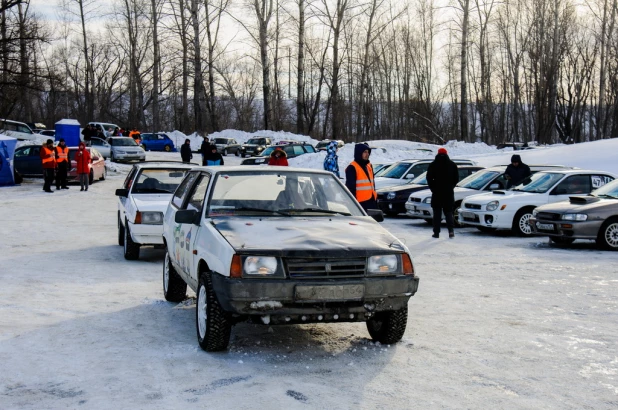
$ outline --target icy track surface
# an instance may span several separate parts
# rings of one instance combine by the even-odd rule
[[[370,343],[364,324],[301,325],[272,327],[246,324],[234,326],[229,353],[208,354],[199,349],[196,339],[194,294],[181,304],[166,303],[161,292],[163,251],[144,248],[139,261],[125,261],[117,242],[115,189],[121,185],[129,165],[120,165],[107,181],[94,183],[86,194],[76,187],[52,194],[43,193],[40,180],[31,180],[19,187],[0,189],[0,409],[247,409],[251,408],[390,409],[428,408],[611,409],[618,408],[618,254],[596,250],[591,242],[576,242],[570,249],[550,245],[546,238],[521,239],[506,234],[488,235],[469,228],[456,230],[456,239],[431,239],[431,227],[424,222],[401,218],[389,219],[383,224],[410,246],[421,281],[418,293],[410,299],[408,326],[403,342],[388,347]],[[228,155],[230,165],[240,161]]]

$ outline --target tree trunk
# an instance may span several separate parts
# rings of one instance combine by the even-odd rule
[[[152,111],[153,119],[152,128],[155,133],[160,130],[159,119],[159,106],[160,76],[159,72],[160,66],[159,37],[158,39],[158,21],[157,0],[151,0],[152,13],[153,35],[153,76],[152,99]]]
[[[469,0],[459,0],[461,6],[463,11],[462,37],[461,40],[461,61],[460,84],[461,90],[460,94],[461,104],[460,117],[461,129],[460,129],[462,141],[469,142],[468,102],[467,95],[467,64],[469,15]]]
[[[296,110],[296,130],[298,134],[302,134],[305,132],[304,121],[305,110],[304,81],[304,53],[305,7],[305,0],[298,0],[299,14],[298,48],[297,87]]]

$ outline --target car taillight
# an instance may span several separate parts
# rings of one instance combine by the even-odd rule
[[[233,278],[241,278],[242,276],[242,268],[241,259],[239,255],[234,255],[232,259],[231,265],[230,268],[230,277]]]
[[[410,275],[414,276],[414,268],[411,259],[409,255],[404,253],[402,256],[403,273],[406,275]]]

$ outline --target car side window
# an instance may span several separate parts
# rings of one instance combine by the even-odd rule
[[[498,189],[505,189],[507,186],[507,181],[505,177],[505,174],[500,174],[500,175],[493,179],[487,187],[485,189],[487,190],[492,188],[489,188],[493,185],[498,185]]]
[[[157,139],[160,140],[165,140],[165,137],[162,135],[157,135]]]
[[[187,210],[194,210],[200,212],[202,210],[208,185],[210,180],[210,174],[202,174],[199,178],[187,203]]]
[[[30,153],[30,156],[40,156],[40,147],[33,147]]]
[[[172,199],[172,204],[178,208],[181,208],[184,201],[188,194],[193,183],[198,176],[198,172],[190,172],[180,184],[176,190]]]
[[[429,165],[428,163],[424,163],[422,164],[416,164],[411,167],[408,171],[404,177],[405,178],[409,175],[414,175],[415,177],[418,176],[427,171]]]
[[[551,194],[558,195],[585,194],[590,193],[592,189],[591,186],[590,175],[573,175],[566,178],[557,185]]]
[[[613,178],[609,176],[605,175],[591,175],[592,189],[594,190],[601,187],[610,182],[613,181]]]
[[[302,146],[298,145],[294,146],[293,147],[293,151],[295,155],[301,155],[305,153]]]
[[[283,148],[284,152],[289,156],[294,155],[294,147],[291,146],[287,146]]]
[[[31,148],[29,147],[22,150],[17,150],[14,155],[16,157],[24,157],[29,155],[30,154]]]
[[[311,145],[305,145],[304,147],[307,153],[314,153],[316,152],[315,148]]]

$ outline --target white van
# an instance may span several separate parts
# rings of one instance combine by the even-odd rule
[[[87,123],[93,125],[94,125],[97,131],[98,131],[102,130],[106,137],[111,137],[115,128],[121,128],[117,125],[112,123],[92,122]],[[109,131],[111,128],[111,132]]]
[[[39,141],[43,139],[47,139],[49,137],[40,135],[34,133],[28,125],[22,122],[14,121],[12,120],[0,119],[0,133],[20,140],[30,140]]]

